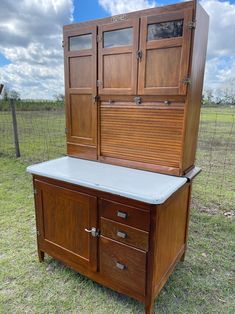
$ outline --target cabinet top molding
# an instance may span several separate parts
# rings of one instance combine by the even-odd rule
[[[85,27],[92,24],[97,25],[107,23],[114,23],[114,22],[127,20],[129,19],[141,17],[145,15],[147,16],[149,15],[166,13],[168,11],[169,13],[173,11],[185,9],[190,9],[195,8],[196,4],[196,0],[192,1],[188,1],[186,2],[169,5],[142,10],[132,12],[123,14],[121,14],[110,17],[100,19],[90,20],[83,22],[66,25],[64,27],[64,31],[68,30],[72,30],[77,27],[77,25],[81,26],[84,25],[84,28]]]
[[[27,171],[32,174],[59,180],[81,186],[95,189],[151,204],[162,204],[175,192],[187,182],[187,178],[183,177],[178,177],[134,169],[91,161],[68,157],[64,157],[27,167]]]

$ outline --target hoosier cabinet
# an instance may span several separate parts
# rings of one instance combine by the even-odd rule
[[[173,5],[155,8],[82,23],[64,26],[64,43],[67,156],[28,167],[28,171],[33,174],[36,214],[38,252],[40,261],[44,260],[44,252],[59,260],[80,273],[114,290],[132,297],[145,304],[146,313],[153,313],[154,300],[167,280],[178,261],[184,259],[187,243],[189,213],[192,179],[201,171],[194,166],[207,43],[208,17],[202,7],[194,0]]]

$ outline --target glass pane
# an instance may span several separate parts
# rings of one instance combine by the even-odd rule
[[[71,37],[69,39],[69,50],[72,51],[78,50],[91,49],[92,47],[92,34],[85,34],[87,35],[82,35]]]
[[[183,33],[183,20],[177,20],[173,21],[165,22],[153,24],[148,25],[148,39],[149,41],[152,40],[162,39],[174,37],[181,37]]]
[[[126,29],[122,29],[113,31],[108,31],[104,32],[104,40],[103,42],[104,48],[109,48],[113,47],[126,46],[131,45],[133,40],[133,29],[131,28],[124,28]]]

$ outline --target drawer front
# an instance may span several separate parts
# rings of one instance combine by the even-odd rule
[[[148,232],[137,229],[117,222],[101,217],[101,234],[106,237],[108,237],[120,242],[130,245],[143,250],[148,251]]]
[[[145,289],[146,267],[146,253],[142,251],[117,242],[102,236],[100,238],[100,274],[107,278],[120,287],[122,287],[138,293],[145,296]]]
[[[147,231],[149,231],[150,225],[150,215],[149,211],[142,210],[134,207],[124,205],[120,203],[108,201],[103,199],[101,199],[100,204],[100,216],[131,226],[140,229]]]

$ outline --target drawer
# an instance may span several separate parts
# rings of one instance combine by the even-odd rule
[[[146,254],[145,252],[128,246],[102,236],[100,238],[100,274],[108,279],[120,287],[122,287],[138,293],[138,294],[145,295],[145,289],[146,267]]]
[[[148,251],[148,232],[125,225],[102,217],[101,220],[101,233],[103,236],[111,238],[115,240],[135,247],[143,250]]]
[[[150,215],[149,211],[142,210],[137,208],[125,205],[120,203],[108,201],[101,198],[100,203],[100,216],[131,226],[140,229],[147,231],[149,231],[150,223]]]

